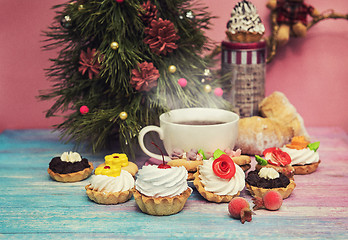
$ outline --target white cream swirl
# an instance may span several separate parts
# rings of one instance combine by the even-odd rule
[[[260,169],[258,174],[259,176],[260,177],[266,179],[274,179],[279,178],[280,174],[279,176],[279,173],[273,168],[264,167]]]
[[[300,149],[300,150],[283,147],[281,150],[288,153],[290,155],[291,159],[291,165],[303,165],[308,164],[315,163],[319,161],[319,156],[318,152],[313,151],[308,148]]]
[[[82,160],[80,154],[76,152],[71,152],[71,150],[68,154],[68,152],[64,152],[61,156],[62,157],[60,157],[62,161],[67,162],[72,162],[70,163],[79,162]]]
[[[149,166],[144,166],[138,171],[137,178],[135,184],[135,188],[141,193],[147,196],[152,197],[171,197],[179,195],[183,192],[188,188],[187,179],[188,173],[185,167],[173,167],[164,169],[160,168],[156,165],[147,165]]]
[[[104,175],[93,175],[90,181],[91,186],[89,187],[96,191],[101,191],[113,193],[114,192],[121,192],[129,190],[133,188],[134,186],[134,179],[132,175],[128,172],[124,170],[121,170],[121,174],[119,176],[115,177],[111,177]]]
[[[265,30],[265,28],[257,12],[256,8],[251,2],[247,1],[242,1],[238,3],[237,3],[233,10],[231,14],[231,17],[228,23],[227,22],[227,27],[230,32],[234,34],[241,31],[254,32],[261,34],[263,34]]]
[[[218,195],[234,195],[243,190],[245,186],[245,175],[243,170],[235,163],[236,171],[234,176],[230,179],[224,179],[217,176],[213,171],[212,166],[214,161],[213,157],[208,160],[203,160],[203,165],[199,166],[199,174],[200,172],[199,178],[201,179],[201,183],[203,184],[206,191],[212,192]]]

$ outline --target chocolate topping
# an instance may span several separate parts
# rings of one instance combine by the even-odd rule
[[[268,188],[266,189],[275,188],[285,188],[290,182],[290,181],[284,174],[280,173],[278,174],[280,175],[279,178],[273,179],[268,179],[262,178],[258,175],[258,171],[250,171],[246,179],[246,182],[251,185],[254,186],[261,188]]]
[[[90,167],[90,166],[87,159],[85,158],[84,158],[79,162],[73,162],[75,163],[61,161],[60,157],[54,157],[49,164],[49,167],[53,172],[63,174],[72,173],[80,171]]]

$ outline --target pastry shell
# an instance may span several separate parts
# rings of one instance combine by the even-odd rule
[[[318,162],[310,164],[302,165],[293,165],[295,175],[304,175],[309,174],[315,172],[319,165],[320,161],[320,159]]]
[[[263,34],[258,33],[254,32],[241,31],[233,34],[229,31],[226,31],[226,34],[229,40],[231,41],[243,43],[247,43],[256,42],[260,41],[263,35]]]
[[[272,188],[268,189],[264,188],[260,188],[255,186],[249,185],[251,184],[246,183],[246,187],[251,194],[252,195],[255,197],[256,196],[261,198],[268,192],[272,190],[279,192],[283,198],[283,199],[288,198],[296,186],[295,182],[292,180],[290,180],[290,182],[286,188]]]
[[[175,214],[179,212],[183,209],[188,197],[192,194],[192,190],[189,186],[186,190],[179,195],[172,197],[150,197],[142,194],[135,189],[133,194],[136,202],[141,211],[149,215],[162,216]]]
[[[203,197],[207,200],[211,202],[222,203],[226,203],[231,201],[234,197],[239,196],[240,192],[234,195],[218,195],[212,192],[206,191],[203,184],[202,185],[201,180],[199,177],[199,171],[197,171],[194,175],[195,178],[194,179],[193,183],[195,186],[197,190],[201,195]]]
[[[97,191],[90,188],[91,184],[90,184],[86,186],[85,187],[88,198],[99,204],[111,205],[111,204],[115,205],[116,204],[123,203],[127,201],[132,197],[133,193],[133,188],[129,190],[120,192],[111,192]]]
[[[57,181],[62,182],[77,182],[85,179],[89,177],[91,174],[94,168],[92,163],[90,162],[88,162],[90,166],[89,168],[86,168],[80,171],[71,173],[63,174],[53,172],[49,167],[47,170],[47,171],[51,178]]]

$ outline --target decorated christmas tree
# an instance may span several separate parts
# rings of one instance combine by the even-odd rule
[[[89,142],[94,152],[106,146],[110,139],[118,137],[123,151],[129,152],[136,141],[139,130],[146,125],[157,123],[159,115],[167,110],[186,107],[211,107],[228,108],[226,102],[221,98],[222,92],[209,69],[209,59],[202,56],[211,46],[203,31],[209,28],[212,17],[204,6],[199,3],[188,0],[78,0],[55,6],[57,15],[48,30],[44,32],[47,38],[44,48],[48,50],[58,49],[58,56],[51,60],[53,64],[47,71],[48,77],[53,84],[51,89],[41,92],[39,98],[43,100],[53,100],[54,104],[47,110],[46,117],[63,116],[62,123],[54,127],[62,132],[62,138],[80,143]]]

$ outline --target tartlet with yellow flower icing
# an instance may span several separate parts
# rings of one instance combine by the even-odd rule
[[[89,177],[94,169],[93,164],[86,159],[81,157],[79,153],[69,151],[71,152],[65,152],[59,157],[54,157],[50,162],[47,171],[51,178],[57,181],[62,182],[75,182],[83,180]]]
[[[102,204],[116,204],[125,202],[129,200],[132,196],[134,188],[134,179],[131,173],[125,170],[122,170],[122,167],[128,166],[128,158],[123,156],[115,158],[111,156],[120,156],[119,155],[109,155],[105,157],[105,164],[96,168],[95,173],[90,180],[90,184],[85,187],[87,195],[91,200],[97,203]]]
[[[138,172],[138,168],[136,164],[132,162],[128,161],[128,158],[126,154],[122,153],[113,153],[113,154],[105,156],[105,163],[100,164],[97,168],[101,167],[115,165],[121,165],[121,169],[127,171],[134,177],[137,172]]]

